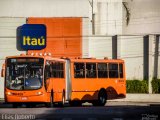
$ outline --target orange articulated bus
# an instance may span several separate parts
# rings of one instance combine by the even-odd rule
[[[126,96],[126,87],[125,68],[124,61],[119,59],[115,60],[111,59],[99,59],[65,58],[54,58],[50,56],[25,55],[16,56],[6,57],[5,64],[2,70],[2,74],[5,78],[5,103],[12,103],[14,108],[22,104],[26,104],[28,106],[36,105],[38,103],[45,103],[46,106],[51,107],[57,103],[60,105],[64,105],[65,103],[69,103],[72,105],[80,105],[84,102],[90,102],[94,105],[98,105],[102,106],[106,104],[106,101],[110,99],[123,98]]]

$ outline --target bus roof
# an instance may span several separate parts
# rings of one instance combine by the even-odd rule
[[[55,58],[51,56],[49,56],[45,55],[47,56],[42,55],[44,56],[36,55],[32,55],[20,54],[22,55],[11,56],[7,56],[6,59],[11,58],[42,58],[48,60],[53,60],[62,61],[66,61],[63,59],[59,58]]]
[[[73,59],[74,58],[70,59],[72,62],[112,62],[112,63],[116,62],[123,63],[125,61],[121,59],[94,59],[96,58],[92,59],[93,58],[89,59],[91,58],[87,58]]]
[[[22,58],[26,57],[24,58],[28,57],[29,59],[29,57],[36,58],[42,58],[47,60],[51,60],[64,61],[67,59],[68,59],[72,62],[113,62],[111,63],[117,62],[122,63],[125,61],[121,59],[102,59],[88,58],[57,58],[50,56],[46,56],[42,55],[44,56],[36,55],[32,55],[20,54],[22,55],[12,56],[8,56],[5,58]]]

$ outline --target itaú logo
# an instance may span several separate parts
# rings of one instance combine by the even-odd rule
[[[20,40],[21,48],[25,50],[37,50],[44,49],[46,46],[46,26],[42,24],[24,24],[24,25],[20,27]]]
[[[45,41],[44,36],[42,36],[39,38],[32,38],[29,36],[23,36],[23,45],[26,46],[24,45],[34,46],[38,46],[36,45],[40,46],[44,46],[45,45]]]

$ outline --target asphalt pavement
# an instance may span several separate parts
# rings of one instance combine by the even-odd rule
[[[25,108],[25,105],[20,108],[12,108],[12,105],[0,103],[0,119],[6,120],[8,119],[17,120],[17,119],[21,120],[25,119],[26,120],[53,120],[159,120],[160,118],[160,103],[155,103],[127,102],[110,102],[109,100],[105,106],[101,107],[98,106],[96,107],[91,104],[87,103],[83,104],[83,106],[77,107],[66,106],[62,108],[61,107],[47,108],[45,106],[41,105],[37,106],[34,108]]]

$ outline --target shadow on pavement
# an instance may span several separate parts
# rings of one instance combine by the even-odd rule
[[[22,108],[18,109],[10,108],[13,106],[1,103],[0,104],[0,113],[2,114],[7,112],[7,114],[30,114],[35,115],[35,119],[42,120],[159,120],[160,118],[160,104],[150,104],[147,106],[127,105],[109,105],[102,107],[95,107],[91,105],[84,105],[80,107],[69,107],[71,106],[61,107],[47,108],[42,105],[40,105],[35,108]]]
[[[125,106],[114,106],[96,107],[91,106],[75,107],[56,108],[51,108],[50,110],[46,110],[45,113],[37,116],[35,116],[39,119],[44,119],[63,120],[154,120],[152,119],[156,120],[160,119],[160,106],[157,107],[156,105],[154,106],[140,106],[129,105]]]

